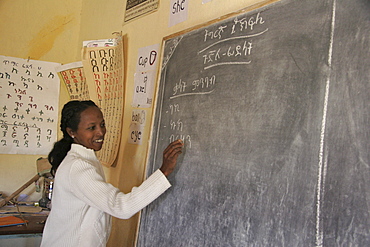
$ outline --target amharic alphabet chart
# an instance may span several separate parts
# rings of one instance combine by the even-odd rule
[[[55,63],[10,57],[0,55],[0,153],[5,154],[38,154],[43,155],[48,154],[57,138],[58,107],[59,97],[59,89],[60,83],[58,75],[55,71],[55,67],[61,64]]]

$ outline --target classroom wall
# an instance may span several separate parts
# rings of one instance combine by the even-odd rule
[[[0,22],[0,54],[2,55],[27,59],[49,61],[49,62],[68,63],[76,61],[78,59],[78,49],[77,45],[78,41],[80,26],[80,15],[82,0],[52,1],[33,0],[31,1],[16,1],[6,0],[0,2],[0,14],[2,17],[2,22]],[[0,191],[5,195],[10,195],[24,184],[37,173],[36,161],[41,155],[14,155],[0,154]],[[30,200],[37,200],[42,196],[38,193],[34,193],[35,187],[31,186],[21,193],[30,195]],[[68,100],[68,93],[63,87],[60,93],[60,106]]]
[[[150,131],[151,113],[152,108],[148,109],[149,116],[144,132],[142,145],[127,144],[129,126],[131,121],[130,115],[133,109],[131,105],[133,96],[134,78],[138,49],[155,44],[161,44],[163,37],[206,22],[255,4],[265,2],[261,0],[214,0],[203,5],[201,0],[189,1],[188,20],[172,27],[168,27],[170,0],[160,0],[159,8],[156,12],[145,15],[127,23],[124,22],[125,7],[127,0],[112,0],[108,1],[88,0],[66,0],[62,1],[52,0],[30,0],[26,1],[16,0],[1,0],[0,5],[0,15],[3,19],[0,23],[0,55],[53,62],[65,64],[81,60],[81,45],[84,40],[111,38],[113,32],[121,32],[124,36],[125,62],[125,83],[126,91],[121,146],[116,166],[111,168],[105,168],[108,181],[117,186],[124,192],[129,192],[133,186],[139,185],[143,179]],[[36,174],[36,161],[39,155],[14,155],[0,154],[0,191],[7,195],[12,193]],[[138,214],[128,220],[122,220],[114,219],[112,233],[108,246],[133,246],[135,239],[139,216]],[[34,186],[30,186],[24,193],[29,195],[29,200],[37,200],[42,196],[34,191]],[[60,97],[60,107],[68,101],[68,94],[63,84],[61,84]]]

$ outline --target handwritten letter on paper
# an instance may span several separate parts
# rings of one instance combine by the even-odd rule
[[[41,61],[29,60],[11,57],[0,56],[0,152],[3,154],[37,154],[44,155],[48,154],[57,138],[58,107],[59,95],[59,78],[55,71],[55,67],[61,64]]]

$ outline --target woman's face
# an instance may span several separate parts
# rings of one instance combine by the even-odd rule
[[[102,113],[99,108],[93,106],[89,107],[80,114],[80,122],[76,131],[69,130],[72,137],[74,137],[74,143],[80,144],[87,148],[95,150],[95,151],[99,151],[102,147],[104,141],[104,137],[106,132],[105,122]]]

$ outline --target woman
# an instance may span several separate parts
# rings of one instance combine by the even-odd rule
[[[52,208],[45,225],[41,246],[51,247],[56,246],[69,246],[73,247],[82,246],[92,247],[97,246],[105,246],[110,233],[111,222],[111,216],[123,219],[129,218],[153,201],[171,186],[166,177],[174,170],[178,156],[182,151],[183,143],[179,140],[172,143],[164,150],[162,167],[156,171],[138,187],[134,187],[130,193],[124,194],[117,188],[106,182],[102,167],[94,153],[102,148],[106,129],[103,114],[93,101],[70,101],[63,107],[60,126],[63,133],[63,138],[57,142],[47,158],[52,165],[52,172],[55,176],[52,203]]]

